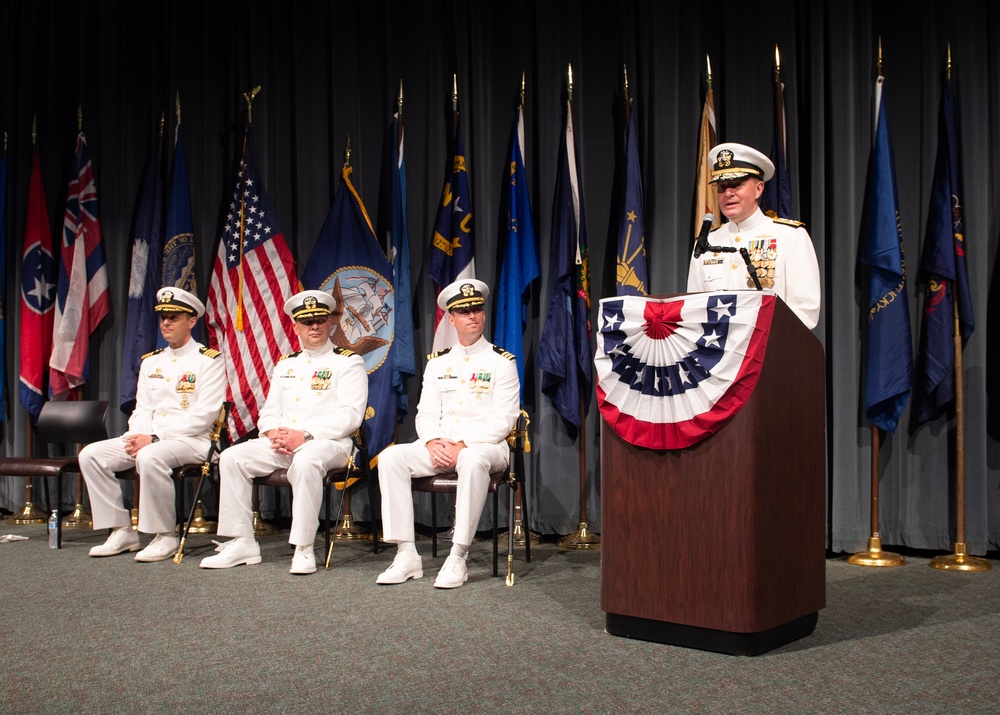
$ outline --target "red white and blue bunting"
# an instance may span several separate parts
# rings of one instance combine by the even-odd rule
[[[595,364],[597,373],[596,398],[604,419],[621,438],[634,445],[654,449],[679,449],[691,446],[717,431],[743,407],[756,385],[765,354],[776,298],[772,292],[735,291],[693,294],[664,299],[630,296],[601,299]]]

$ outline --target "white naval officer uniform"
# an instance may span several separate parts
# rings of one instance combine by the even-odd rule
[[[468,348],[459,344],[431,355],[425,368],[415,423],[418,439],[413,443],[390,446],[379,455],[378,469],[381,493],[384,540],[389,543],[411,542],[415,540],[414,513],[410,482],[412,478],[453,471],[433,466],[426,443],[439,437],[463,442],[468,446],[459,452],[455,471],[458,476],[454,543],[468,546],[472,542],[487,494],[490,473],[506,467],[509,461],[509,448],[505,440],[519,415],[519,381],[514,356],[481,338]]]
[[[818,323],[821,299],[820,278],[816,255],[809,233],[796,222],[769,218],[758,208],[748,219],[739,223],[731,221],[712,231],[709,236],[709,243],[717,246],[746,247],[752,258],[761,261],[765,274],[761,278],[763,287],[774,290],[810,330]],[[756,288],[750,281],[746,264],[738,253],[717,253],[708,252],[690,261],[687,288],[687,292],[748,289]]]
[[[260,437],[224,450],[220,458],[221,494],[217,533],[222,536],[253,538],[252,509],[252,479],[286,467],[292,490],[292,522],[288,542],[298,546],[312,545],[317,533],[322,502],[322,478],[330,469],[346,465],[352,446],[351,436],[361,426],[367,406],[368,382],[363,359],[355,353],[337,348],[329,341],[316,350],[305,350],[282,357],[274,368],[266,401],[259,415],[257,424],[260,435],[279,427],[305,431],[314,437],[289,456],[273,450],[267,437]]]
[[[171,533],[176,526],[175,491],[171,475],[174,468],[203,461],[211,446],[209,434],[227,393],[224,363],[219,353],[191,339],[178,350],[168,347],[148,353],[141,362],[136,393],[136,405],[123,436],[93,443],[84,447],[79,456],[80,468],[89,492],[94,529],[132,526],[129,512],[124,508],[120,483],[114,473],[135,466],[140,478],[139,531],[149,533]],[[134,458],[125,453],[123,439],[131,435],[156,435],[159,440],[140,449]]]

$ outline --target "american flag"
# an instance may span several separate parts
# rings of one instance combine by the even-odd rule
[[[90,336],[110,310],[106,261],[102,242],[95,177],[84,134],[80,132],[77,138],[73,170],[69,184],[62,236],[61,255],[58,261],[57,296],[53,332],[53,347],[50,362],[50,391],[54,397],[62,396],[85,383],[89,376],[88,356]]]
[[[253,158],[253,133],[251,128],[246,132],[243,154],[210,282],[206,315],[210,345],[221,352],[225,359],[229,384],[227,397],[233,404],[229,425],[234,438],[241,437],[254,428],[262,402],[267,394],[272,368],[281,355],[289,353],[297,342],[291,322],[283,317],[283,305],[298,289],[294,260],[269,204]]]
[[[29,184],[27,212],[25,220],[24,243],[22,265],[20,351],[20,402],[35,419],[39,414],[45,398],[43,387],[45,367],[48,363],[52,348],[54,289],[56,285],[55,264],[52,255],[52,237],[42,178],[39,151],[36,145]]]

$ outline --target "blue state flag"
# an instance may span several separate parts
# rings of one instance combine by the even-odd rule
[[[562,417],[579,429],[589,410],[593,389],[593,353],[591,347],[589,256],[587,250],[583,200],[580,190],[582,183],[577,162],[571,107],[567,101],[564,126],[559,152],[553,212],[549,278],[550,291],[548,313],[539,344],[536,363],[542,372],[542,390],[551,400]]]
[[[129,415],[135,407],[138,376],[143,356],[154,348],[160,335],[154,306],[160,278],[160,264],[163,247],[163,188],[161,174],[161,150],[162,140],[158,139],[147,161],[138,204],[132,242],[132,255],[127,308],[125,343],[120,385],[120,410]]]
[[[974,330],[974,318],[966,262],[966,248],[963,223],[961,176],[958,134],[957,110],[951,78],[947,78],[944,83],[940,109],[938,147],[931,193],[926,236],[921,257],[921,276],[926,285],[918,363],[918,371],[914,393],[915,422],[919,425],[934,418],[955,399],[955,359],[954,326],[956,302],[962,343],[966,342]]]
[[[648,281],[644,235],[643,187],[639,160],[638,137],[635,106],[631,107],[626,140],[626,158],[625,187],[622,193],[624,199],[619,211],[618,236],[616,270],[616,295],[648,295]]]
[[[785,113],[783,101],[783,84],[776,78],[774,84],[774,115],[772,143],[769,157],[774,166],[774,176],[766,183],[760,202],[760,207],[762,211],[773,218],[791,218],[791,184],[786,162],[786,134]]]
[[[435,221],[428,272],[436,286],[436,292],[460,278],[476,278],[472,202],[467,163],[456,111],[450,159]],[[455,344],[457,336],[449,321],[444,319],[444,312],[436,307],[434,327],[433,351],[437,351]]]
[[[493,342],[515,355],[518,370],[522,399],[525,387],[525,361],[523,341],[523,334],[527,321],[527,292],[531,283],[540,273],[530,199],[523,156],[523,107],[519,106],[516,112],[512,130],[509,166],[509,181],[506,187],[507,220],[504,255],[497,292],[496,314]]]
[[[392,387],[394,347],[395,295],[391,278],[391,266],[379,244],[366,210],[350,180],[351,167],[344,165],[342,172],[342,182],[301,277],[302,288],[328,291],[337,300],[332,338],[335,345],[354,351],[364,359],[369,382],[368,405],[364,426],[370,458],[374,461],[381,450],[394,441],[397,409],[395,392]]]
[[[395,300],[395,323],[393,343],[392,385],[397,397],[397,419],[402,419],[408,412],[407,382],[416,372],[411,273],[407,218],[405,165],[402,116],[398,113],[393,116],[392,129],[393,144],[391,178],[390,219],[390,244],[392,248],[392,276]]]
[[[188,172],[180,125],[175,130],[175,144],[171,183],[167,204],[165,238],[162,254],[162,285],[179,287],[197,296],[197,284],[195,272],[195,255],[193,225]],[[158,336],[158,347],[166,346],[162,336]],[[192,332],[192,337],[198,339],[198,324]]]
[[[910,394],[913,380],[912,347],[901,230],[892,146],[887,124],[885,100],[878,101],[875,143],[870,157],[863,211],[860,260],[869,270],[866,312],[862,322],[867,326],[867,342],[865,400],[865,413],[872,423],[889,433],[895,431]],[[882,76],[878,79],[877,94],[881,98]]]

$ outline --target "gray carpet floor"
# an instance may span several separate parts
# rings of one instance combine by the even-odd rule
[[[428,539],[417,544],[424,557],[425,578],[396,587],[375,586],[375,578],[391,561],[392,549],[376,556],[365,542],[336,542],[330,569],[305,577],[289,576],[290,551],[283,533],[261,539],[264,563],[221,571],[198,569],[198,560],[211,552],[210,536],[192,536],[184,563],[139,564],[128,555],[92,560],[86,552],[104,537],[91,531],[67,531],[63,550],[48,549],[43,526],[0,526],[0,533],[28,536],[30,540],[0,544],[0,713],[635,713],[1000,713],[1000,562],[989,573],[951,573],[929,568],[927,557],[909,556],[901,568],[879,569],[850,566],[838,557],[827,560],[827,605],[812,636],[757,657],[738,657],[610,636],[600,606],[600,552],[561,551],[552,543],[536,545],[529,565],[518,551],[513,587],[491,576],[490,541],[476,542],[471,553],[469,583],[453,591],[436,590],[431,585],[446,552],[432,560]]]

